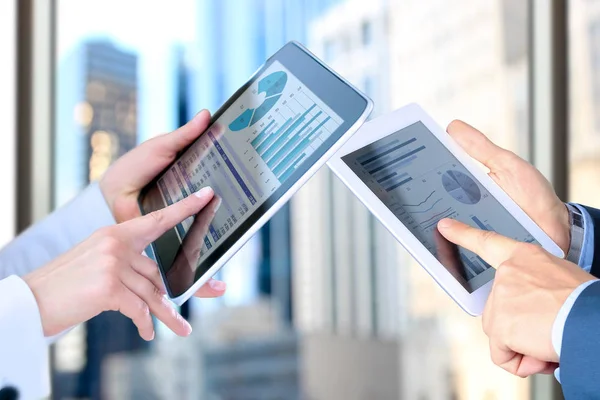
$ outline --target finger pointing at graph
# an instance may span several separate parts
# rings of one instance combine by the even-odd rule
[[[493,232],[480,230],[451,219],[443,219],[438,225],[441,234],[450,241],[477,254],[497,269],[492,289],[489,295],[483,315],[483,328],[490,340],[490,351],[493,362],[513,374],[523,377],[538,373],[551,373],[557,366],[558,358],[552,343],[552,327],[559,310],[571,292],[582,283],[594,278],[573,264],[550,254],[537,245],[518,242]]]

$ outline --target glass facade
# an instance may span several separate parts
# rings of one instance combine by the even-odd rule
[[[221,299],[191,301],[182,311],[195,328],[191,337],[181,340],[162,327],[153,343],[142,343],[132,323],[116,314],[106,313],[67,334],[54,348],[54,398],[301,399],[529,399],[528,381],[509,376],[490,363],[487,337],[482,333],[480,320],[461,311],[327,168],[323,168],[219,273],[228,284],[228,294]],[[300,41],[376,101],[374,117],[416,100],[442,124],[459,117],[479,128],[499,145],[527,155],[528,101],[527,2],[515,0],[464,1],[459,8],[453,1],[345,0],[328,1],[310,0],[180,0],[168,2],[142,2],[131,0],[57,0],[56,128],[54,202],[57,207],[100,176],[109,163],[141,141],[181,125],[203,107],[214,111],[253,73],[262,62],[288,40]],[[586,71],[594,64],[594,24],[590,21],[587,28],[577,28],[585,38]],[[595,98],[593,73],[583,87]],[[591,2],[578,0],[579,7],[592,7]]]
[[[594,184],[600,171],[600,1],[570,0],[569,5],[569,39],[570,97],[569,168],[569,194],[571,200],[600,208],[598,185]]]

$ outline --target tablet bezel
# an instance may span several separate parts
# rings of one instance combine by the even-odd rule
[[[311,91],[345,120],[338,130],[346,129],[314,163],[304,171],[297,171],[272,194],[275,195],[290,182],[294,182],[275,200],[267,199],[264,204],[254,211],[250,217],[234,229],[243,233],[232,242],[229,237],[220,246],[232,243],[226,250],[216,256],[212,255],[199,265],[214,263],[200,275],[196,274],[194,283],[182,295],[173,295],[163,266],[153,243],[146,250],[147,255],[157,262],[168,296],[174,303],[181,305],[188,299],[220,269],[293,195],[351,137],[366,120],[373,108],[372,100],[322,62],[300,43],[293,41],[288,43],[264,63],[252,76],[213,116],[209,126],[213,125],[221,116],[256,80],[274,61],[278,61],[301,81]],[[138,201],[141,212],[145,213],[141,202],[148,191],[191,145],[190,145],[141,192]],[[348,92],[336,98],[332,93],[343,88]],[[318,85],[313,80],[326,77],[327,81],[320,81]],[[352,103],[342,103],[351,99]],[[291,64],[295,60],[299,65]],[[346,114],[354,113],[349,118]],[[349,94],[354,96],[349,99]],[[342,108],[342,104],[348,107]]]
[[[544,249],[563,259],[564,253],[542,230],[487,174],[419,105],[413,103],[384,116],[371,121],[363,126],[340,150],[327,164],[333,171],[431,276],[467,313],[476,316],[482,313],[493,283],[493,279],[471,293],[467,291],[390,210],[351,169],[341,158],[349,154],[415,123],[421,122],[442,144],[498,201],[540,244]]]

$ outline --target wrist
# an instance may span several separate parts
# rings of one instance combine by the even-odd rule
[[[49,318],[49,314],[42,294],[43,292],[42,285],[43,277],[39,278],[37,276],[36,271],[26,275],[22,278],[29,288],[37,304],[39,314],[44,336],[47,337],[53,336],[61,331],[60,329],[54,329],[51,325],[51,318]]]

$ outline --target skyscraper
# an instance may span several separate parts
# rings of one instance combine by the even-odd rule
[[[109,42],[99,41],[85,43],[73,51],[59,67],[57,102],[56,153],[57,161],[55,201],[59,206],[83,188],[88,182],[97,180],[113,161],[135,146],[137,137],[137,56],[117,48]]]
[[[395,337],[400,328],[401,312],[398,311],[399,297],[405,295],[399,285],[399,271],[395,263],[395,243],[390,236],[355,197],[328,169],[324,168],[292,200],[294,271],[296,318],[299,327],[305,331],[326,331],[361,337]],[[352,0],[333,5],[312,21],[308,41],[309,47],[336,71],[360,88],[377,104],[373,116],[388,110],[388,88],[389,72],[387,57],[388,46],[387,25],[387,1],[364,2]]]
[[[105,41],[91,41],[81,44],[59,67],[59,77],[57,99],[56,155],[57,161],[55,202],[59,205],[70,199],[90,182],[98,180],[112,162],[135,146],[137,137],[137,55],[122,50]],[[79,335],[85,344],[84,348],[74,349],[65,348],[69,343],[69,339],[57,345],[57,359],[66,359],[61,353],[85,353],[71,356],[81,360],[79,367],[65,371],[57,365],[56,374],[57,390],[75,388],[76,395],[97,399],[101,398],[100,388],[102,364],[105,357],[112,353],[132,351],[147,346],[145,342],[140,338],[136,328],[129,319],[116,312],[102,314],[88,322],[83,329],[74,330],[71,335]],[[56,398],[60,398],[60,393],[55,393]]]
[[[527,157],[526,141],[528,125],[527,66],[527,2],[508,0],[487,1],[469,0],[461,3],[461,8],[449,1],[436,1],[434,6],[428,2],[391,1],[389,54],[392,73],[390,84],[392,107],[396,108],[410,102],[419,102],[444,128],[452,119],[459,118],[469,122],[486,134],[493,142]],[[482,331],[480,321],[465,314],[435,283],[422,268],[405,253],[403,267],[407,269],[411,290],[407,304],[411,319],[433,318],[438,320],[439,329],[447,341],[452,353],[452,381],[460,398],[528,398],[527,382],[499,373],[489,360],[488,339]],[[472,372],[474,367],[479,371],[475,376]]]

